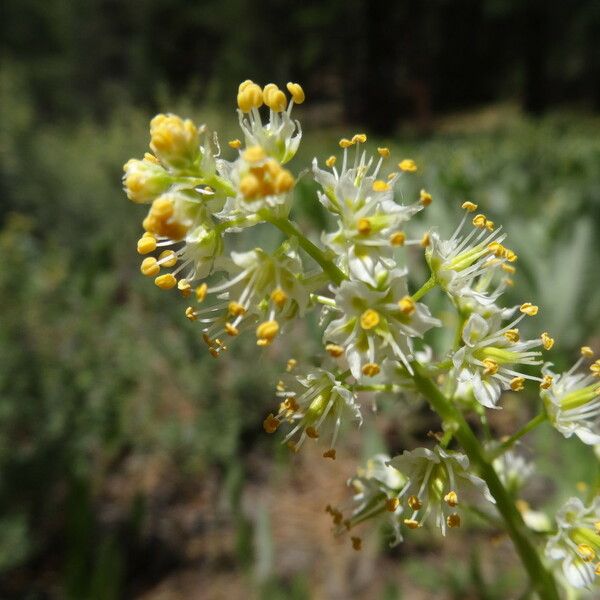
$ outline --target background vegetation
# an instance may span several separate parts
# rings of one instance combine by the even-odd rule
[[[308,453],[292,458],[262,432],[261,421],[274,403],[272,388],[288,355],[310,359],[318,349],[313,321],[301,322],[282,345],[256,357],[252,339],[242,339],[217,363],[204,350],[195,327],[182,318],[183,306],[139,276],[135,246],[142,214],[120,191],[121,164],[145,151],[148,119],[158,110],[179,112],[229,134],[235,125],[234,94],[240,79],[302,81],[309,99],[301,116],[307,134],[295,166],[302,169],[314,155],[330,155],[339,136],[366,128],[374,143],[388,143],[396,155],[413,156],[423,169],[406,196],[425,186],[435,197],[429,218],[453,229],[458,201],[473,199],[505,227],[520,258],[515,297],[533,299],[542,306],[545,322],[558,341],[554,361],[566,365],[583,342],[600,349],[600,117],[599,4],[583,0],[567,3],[446,1],[389,3],[352,0],[291,6],[283,2],[117,0],[12,0],[5,3],[0,24],[1,77],[0,206],[0,597],[9,599],[226,598],[447,598],[507,598],[523,583],[509,545],[491,526],[442,541],[424,534],[393,551],[375,535],[360,554],[330,535],[325,505],[347,497],[344,483],[361,457],[384,447],[393,453],[423,439],[437,424],[430,413],[386,400],[366,427],[362,447],[352,435],[334,466]],[[523,449],[547,452],[526,498],[534,507],[553,506],[591,477],[593,454],[573,440],[557,447],[555,434],[544,428]],[[534,399],[509,397],[490,425],[501,435],[526,418]],[[301,181],[295,211],[304,228],[316,230],[324,224],[310,183]],[[465,560],[448,564],[444,558],[459,552]]]

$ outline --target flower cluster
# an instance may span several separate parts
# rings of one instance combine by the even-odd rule
[[[217,134],[175,115],[159,115],[150,122],[150,151],[141,159],[126,162],[123,183],[129,200],[148,205],[136,251],[144,257],[139,269],[162,289],[177,289],[188,302],[184,315],[199,326],[210,353],[217,358],[227,349],[227,340],[253,330],[260,349],[274,344],[291,322],[320,306],[323,353],[315,367],[301,367],[291,358],[276,388],[277,407],[262,422],[267,433],[285,430],[281,440],[295,452],[308,443],[324,442],[322,456],[335,460],[337,439],[347,424],[362,425],[362,393],[399,392],[411,396],[425,396],[441,418],[444,431],[433,447],[411,448],[394,457],[376,455],[348,481],[354,491],[349,514],[328,505],[337,531],[350,530],[367,520],[378,519],[391,527],[393,544],[402,541],[404,532],[433,524],[442,531],[459,527],[466,516],[461,507],[483,501],[482,512],[498,510],[522,548],[521,519],[512,499],[531,470],[510,449],[531,428],[547,419],[565,438],[574,434],[587,444],[600,444],[600,361],[594,361],[586,372],[579,371],[585,358],[593,359],[593,350],[584,346],[581,359],[567,373],[555,374],[541,356],[556,343],[546,330],[528,339],[520,329],[522,320],[538,315],[538,307],[528,301],[511,307],[501,301],[516,272],[517,253],[505,245],[507,234],[470,201],[462,202],[463,218],[449,238],[437,227],[426,229],[412,218],[432,204],[433,195],[423,188],[413,199],[403,190],[406,178],[415,177],[419,166],[410,158],[393,159],[387,146],[370,153],[364,132],[339,140],[339,153],[313,161],[309,174],[319,188],[314,199],[328,215],[332,228],[311,240],[292,221],[296,177],[288,165],[297,152],[302,136],[300,123],[292,118],[292,108],[305,102],[305,92],[298,83],[287,83],[286,92],[271,82],[264,87],[248,79],[239,85],[237,101],[241,138],[228,141],[223,156]],[[557,515],[558,533],[548,541],[547,555],[560,562],[572,585],[589,586],[598,572],[598,501],[588,508],[573,500]],[[479,444],[463,413],[487,426],[486,409],[500,409],[503,392],[521,392],[529,382],[536,382],[544,409],[531,424],[507,440]],[[285,239],[275,248],[256,247],[259,236],[246,233],[260,224],[278,229]],[[455,314],[454,324],[436,314],[422,298],[435,289]],[[454,327],[452,347],[438,348],[431,332],[442,327]],[[429,280],[416,287],[414,261],[429,269]],[[528,565],[534,586],[551,585],[535,575],[533,559]],[[353,548],[360,549],[362,538],[351,536]],[[451,447],[460,443],[465,453]]]

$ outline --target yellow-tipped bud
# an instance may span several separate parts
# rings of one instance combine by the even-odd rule
[[[288,91],[290,94],[295,104],[302,104],[305,100],[305,93],[302,87],[297,83],[288,82],[286,86]]]
[[[373,191],[378,192],[383,192],[387,191],[391,189],[390,185],[385,181],[381,180],[375,180],[373,183],[372,187]]]
[[[408,316],[413,314],[416,309],[416,305],[413,299],[409,296],[405,296],[397,302],[400,310],[403,314]]]
[[[142,262],[140,268],[141,273],[146,276],[151,276],[149,277],[156,276],[160,271],[160,265],[157,264],[156,258],[152,257],[146,257]]]
[[[528,302],[525,303],[523,303],[520,307],[520,312],[525,314],[529,316],[536,316],[539,310],[539,307]]]
[[[478,205],[474,203],[469,201],[466,201],[460,206],[468,212],[473,212],[478,209]]]
[[[390,156],[390,152],[389,148],[385,147],[378,147],[377,150],[378,154],[382,157],[384,158],[388,158]]]
[[[137,241],[137,252],[142,255],[144,255],[154,251],[156,249],[157,245],[156,239],[152,236],[147,236],[145,235]]]
[[[555,341],[548,333],[549,332],[544,332],[541,334],[541,338],[543,346],[546,350],[550,350],[554,345]]]
[[[173,288],[177,283],[177,279],[170,273],[166,273],[168,274],[161,275],[155,278],[155,283],[159,288],[164,289],[169,289]]]
[[[399,169],[404,172],[408,172],[412,173],[417,171],[418,167],[413,159],[403,159],[398,165]]]
[[[400,231],[392,234],[389,239],[391,245],[394,246],[404,246],[404,245],[406,241],[406,236],[404,232]]]
[[[173,250],[165,250],[159,254],[159,261],[162,266],[169,267],[173,267],[177,262],[177,256]]]
[[[360,318],[360,324],[363,329],[368,330],[375,328],[380,322],[380,315],[376,310],[372,309],[366,309],[362,314]]]

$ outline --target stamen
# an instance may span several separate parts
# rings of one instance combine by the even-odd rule
[[[461,526],[461,521],[460,516],[456,513],[452,513],[454,514],[449,515],[446,520],[448,527],[453,528],[457,528]]]
[[[338,358],[344,354],[344,348],[341,346],[336,344],[330,343],[325,345],[325,349],[332,357],[337,358]]]
[[[398,497],[394,497],[386,500],[386,510],[390,512],[395,512],[400,504],[400,501]]]
[[[544,332],[541,334],[541,338],[543,346],[546,350],[550,350],[554,345],[555,341],[548,333],[549,332]]]
[[[372,377],[376,376],[380,371],[380,368],[378,364],[374,363],[366,363],[362,368],[362,372],[365,376]]]
[[[332,168],[336,163],[337,162],[337,158],[333,155],[332,155],[327,159],[326,159],[325,163],[328,168]]]
[[[389,239],[391,245],[394,246],[404,246],[404,245],[406,241],[406,235],[404,232],[400,231],[392,234]]]
[[[378,147],[377,150],[378,154],[383,158],[387,158],[390,156],[390,152],[389,148],[385,147]]]
[[[533,316],[537,315],[539,308],[539,307],[528,302],[521,304],[519,311],[520,309],[520,312],[529,316]]]
[[[591,347],[587,346],[582,346],[580,350],[580,352],[582,356],[587,358],[591,358],[594,356],[594,352]]]
[[[157,264],[156,258],[152,257],[148,257],[143,260],[141,264],[140,269],[143,275],[151,277],[157,275],[160,271],[160,265]]]
[[[324,452],[322,456],[325,458],[329,458],[333,460],[337,459],[336,458],[336,450],[332,448]]]
[[[510,386],[512,390],[516,392],[521,391],[525,388],[524,387],[525,378],[521,377],[514,377],[510,382]]]
[[[233,149],[238,149],[241,147],[242,143],[238,138],[228,141],[228,145]]]
[[[417,511],[421,509],[422,507],[422,503],[417,496],[413,495],[408,498],[407,502],[409,506],[412,510]]]
[[[383,180],[375,180],[373,183],[372,187],[373,191],[378,192],[383,192],[387,191],[391,189],[390,185],[385,181]]]
[[[271,413],[263,420],[263,426],[264,430],[268,433],[274,433],[280,425],[280,421]]]
[[[414,160],[412,159],[403,159],[398,165],[399,169],[404,172],[408,172],[412,173],[416,172],[418,168]]]
[[[424,206],[429,206],[432,202],[433,199],[430,193],[429,194],[426,190],[422,189],[420,192],[420,203]]]
[[[157,241],[153,235],[148,235],[144,234],[144,236],[138,240],[137,245],[137,252],[142,255],[152,252],[156,249],[157,245]]]
[[[161,275],[156,277],[154,281],[157,286],[162,289],[170,289],[174,287],[177,283],[176,279],[171,273]]]
[[[405,296],[397,302],[401,312],[405,315],[409,316],[413,314],[416,309],[416,305],[413,299],[409,296]]]
[[[466,201],[460,206],[468,212],[473,212],[478,209],[478,205],[473,203],[469,201]]]
[[[380,315],[376,310],[372,309],[366,309],[362,314],[360,318],[360,324],[363,329],[368,330],[375,328],[380,322]]]

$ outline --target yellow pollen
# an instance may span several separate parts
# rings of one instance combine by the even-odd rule
[[[385,147],[378,147],[377,150],[378,154],[382,157],[384,158],[388,158],[390,156],[390,152],[389,148]]]
[[[332,168],[336,163],[337,162],[337,158],[333,155],[332,155],[327,159],[326,159],[325,163],[328,168]]]
[[[228,305],[228,313],[233,316],[242,316],[246,313],[246,309],[239,303],[234,301],[230,301]]]
[[[295,181],[293,176],[291,172],[283,168],[276,176],[273,184],[275,193],[279,194],[287,192],[293,188]]]
[[[545,375],[542,380],[540,384],[540,388],[545,390],[550,388],[553,382],[553,377],[549,375]]]
[[[228,145],[233,149],[238,149],[241,147],[242,143],[238,138],[228,141]]]
[[[279,89],[272,89],[269,94],[263,94],[265,104],[272,110],[279,113],[285,110],[287,106],[287,99],[283,91]]]
[[[490,358],[487,358],[482,361],[485,367],[484,371],[484,375],[494,375],[498,372],[499,364],[495,360]]]
[[[144,156],[144,160],[157,165],[161,163],[160,162],[156,156],[151,153],[145,151]]]
[[[362,547],[362,542],[361,538],[357,537],[351,537],[352,546],[355,551],[360,551]]]
[[[408,172],[412,173],[417,171],[418,167],[413,159],[403,159],[398,165],[399,169],[404,172]]]
[[[158,218],[162,220],[166,220],[172,216],[174,211],[174,206],[172,200],[168,198],[161,197],[154,200],[150,212],[151,215]]]
[[[519,342],[520,338],[519,330],[517,329],[508,329],[504,334],[505,338],[511,343],[515,343]]]
[[[373,191],[378,192],[383,192],[387,191],[391,189],[389,184],[386,181],[382,180],[375,180],[373,183],[372,187]]]
[[[190,306],[186,308],[185,313],[186,319],[187,317],[190,321],[194,321],[199,317],[193,308],[193,307]]]
[[[476,227],[481,229],[485,228],[487,220],[487,218],[482,214],[477,214],[472,220],[472,225]]]
[[[330,449],[325,452],[324,452],[322,456],[325,458],[329,458],[333,460],[337,459],[336,458],[336,450],[334,449]]]
[[[334,358],[338,358],[344,354],[344,348],[341,346],[336,344],[330,343],[325,346],[325,350]]]
[[[466,210],[468,212],[473,212],[478,209],[478,205],[474,203],[469,201],[465,201],[461,206],[461,208]]]
[[[412,510],[418,510],[422,507],[422,503],[417,496],[412,495],[408,498],[407,502],[409,506]]]
[[[591,347],[587,346],[582,346],[580,350],[581,355],[588,358],[592,358],[594,356],[594,352]]]
[[[146,276],[151,276],[149,277],[156,276],[160,271],[160,265],[157,264],[156,258],[152,257],[146,257],[142,262],[140,268],[141,273]]]
[[[307,436],[312,439],[318,439],[319,437],[319,433],[314,427],[310,426],[305,429],[305,431]]]
[[[247,87],[254,83],[252,80],[248,79],[240,83],[238,89],[238,93],[240,93],[244,91]]]
[[[288,82],[286,86],[288,91],[292,97],[294,104],[302,104],[305,100],[305,94],[303,88],[297,83]]]
[[[516,273],[516,269],[514,266],[504,263],[501,266],[502,270],[510,274],[514,274]]]
[[[274,433],[277,429],[281,422],[271,413],[263,420],[263,427],[266,433]]]
[[[283,381],[281,380],[277,382],[276,389],[278,392],[282,392],[285,391],[286,387]]]
[[[363,235],[367,235],[371,233],[372,227],[371,229],[371,224],[368,218],[360,218],[357,223],[357,230],[359,234]]]
[[[187,279],[183,279],[179,280],[177,285],[178,289],[183,297],[185,298],[190,296],[192,292],[191,286]]]
[[[521,391],[525,388],[524,387],[525,379],[522,377],[514,377],[510,382],[510,386],[512,390],[516,392]]]
[[[505,250],[506,250],[504,246],[498,242],[490,242],[492,243],[488,244],[487,249],[493,254],[498,257],[502,257],[504,254]]]
[[[420,192],[420,203],[424,206],[429,206],[432,202],[433,199],[430,193],[429,194],[426,190],[422,189]]]
[[[245,174],[240,181],[239,186],[240,191],[244,199],[251,200],[255,199],[260,193],[261,189],[260,182],[256,176],[252,174]]]
[[[293,358],[289,358],[286,365],[286,370],[287,372],[291,372],[297,365],[297,360]]]
[[[549,332],[544,332],[541,334],[541,338],[543,346],[546,350],[550,350],[554,345],[555,341],[548,333]]]
[[[376,310],[372,309],[366,309],[362,314],[360,318],[360,324],[363,329],[368,330],[375,328],[380,322],[380,315]]]
[[[505,249],[504,256],[508,261],[512,263],[517,261],[518,257],[516,253],[509,249]]]
[[[528,302],[524,303],[520,306],[520,312],[525,314],[529,316],[533,316],[537,315],[539,308],[539,307]]]
[[[451,507],[454,507],[458,505],[458,497],[456,492],[452,490],[452,491],[448,492],[444,497],[444,501]]]
[[[412,315],[416,309],[416,305],[413,299],[409,296],[405,296],[400,300],[398,301],[398,305],[402,313],[406,315]]]
[[[262,345],[268,345],[275,338],[279,331],[279,324],[275,320],[270,320],[260,323],[256,329],[256,336],[258,341],[264,341]]]
[[[196,299],[198,302],[202,302],[205,298],[207,293],[208,287],[206,283],[203,283],[196,287],[195,291]]]
[[[362,372],[365,376],[372,377],[376,376],[380,371],[380,368],[378,364],[374,363],[366,363],[362,368]]]
[[[162,266],[169,267],[174,266],[177,262],[177,257],[175,253],[171,250],[164,250],[159,256],[159,260]]]
[[[252,146],[248,148],[244,151],[243,156],[244,160],[250,163],[256,163],[261,161],[266,158],[266,154],[262,147],[257,145],[258,146]]]
[[[235,326],[228,322],[226,322],[224,326],[224,328],[227,334],[231,336],[235,336],[239,335],[239,330]]]
[[[457,528],[461,526],[461,521],[460,516],[456,513],[452,513],[454,514],[449,515],[446,520],[448,527],[453,528]]]
[[[346,138],[342,138],[339,142],[339,146],[344,149],[345,149],[352,146],[355,142]]]
[[[283,308],[288,299],[287,295],[281,288],[277,288],[272,292],[270,297],[272,301],[276,304],[279,309]]]
[[[386,504],[386,510],[390,512],[395,512],[400,504],[399,498],[395,497],[387,499]]]
[[[594,549],[590,545],[581,543],[577,547],[578,553],[584,562],[591,562],[596,557]]]
[[[176,278],[170,273],[162,275],[155,278],[155,283],[159,288],[164,289],[170,289],[174,287],[177,283]]]
[[[494,229],[494,222],[490,220],[486,220],[485,226],[489,231],[493,231]]]
[[[420,525],[418,521],[411,519],[404,519],[403,522],[408,528],[412,529],[416,529],[420,527]]]
[[[142,255],[152,252],[156,249],[157,245],[156,239],[152,236],[147,236],[145,235],[137,241],[137,252]]]
[[[600,377],[600,359],[598,360],[597,360],[590,366],[590,370],[592,374],[596,377]]]
[[[391,245],[394,246],[404,246],[404,245],[406,241],[406,236],[404,232],[400,231],[392,234],[389,239]]]
[[[431,241],[429,232],[425,232],[420,242],[420,245],[424,248],[428,247],[430,245]]]

